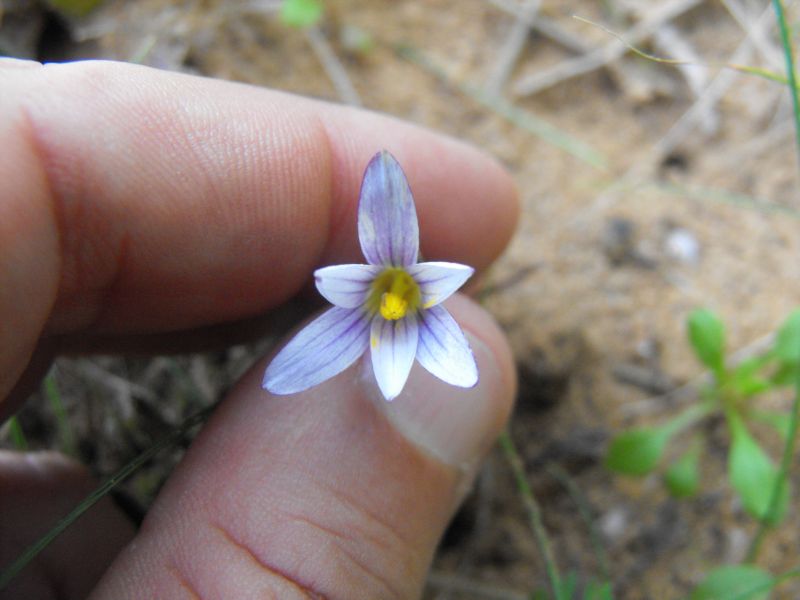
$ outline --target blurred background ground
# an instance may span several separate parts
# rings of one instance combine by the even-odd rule
[[[278,19],[279,2],[268,0],[108,0],[84,16],[69,15],[45,2],[0,0],[0,53],[49,60],[94,57],[112,58],[272,87],[383,111],[468,140],[499,158],[515,174],[524,207],[519,231],[509,250],[485,279],[480,295],[510,336],[520,370],[520,396],[511,429],[537,496],[562,569],[578,573],[579,588],[603,572],[580,508],[589,513],[619,598],[680,598],[714,565],[741,560],[756,526],[726,487],[726,438],[712,422],[700,495],[680,502],[666,496],[656,476],[634,481],[611,476],[602,466],[603,450],[613,433],[630,426],[657,423],[691,400],[691,394],[672,393],[701,374],[685,340],[684,319],[692,308],[708,305],[724,317],[732,350],[755,348],[800,302],[800,201],[789,97],[785,86],[719,67],[722,62],[756,65],[783,73],[783,58],[767,0],[488,0],[328,1],[319,25],[306,29],[288,27]],[[49,383],[18,415],[30,447],[62,448],[74,453],[103,478],[192,413],[216,400],[272,340],[208,354],[149,358],[85,357],[60,360]],[[521,598],[546,584],[545,573],[507,464],[498,451],[490,457],[473,493],[447,533],[432,568],[426,599]],[[182,452],[162,454],[123,486],[119,497],[133,514],[142,514]],[[786,526],[769,538],[760,563],[775,574],[796,566],[800,517],[795,509]],[[632,56],[618,40],[572,15],[600,22],[653,54],[703,63],[692,67],[667,66]],[[777,459],[780,444],[765,431],[755,432]],[[799,598],[800,588],[785,585],[774,597]],[[66,418],[52,407],[55,390]],[[789,397],[775,397],[776,404],[788,406]],[[8,430],[0,443],[11,446]]]

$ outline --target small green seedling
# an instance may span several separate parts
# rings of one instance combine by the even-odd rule
[[[657,470],[665,460],[671,442],[713,415],[723,415],[729,432],[728,475],[731,486],[737,493],[746,512],[759,521],[771,525],[781,522],[787,511],[790,493],[788,482],[781,481],[776,502],[771,499],[779,479],[779,469],[750,431],[750,424],[758,423],[766,425],[785,442],[791,428],[791,415],[758,408],[759,397],[772,390],[795,385],[800,361],[800,309],[793,312],[780,328],[771,347],[760,354],[734,365],[727,364],[725,352],[725,328],[723,322],[709,309],[698,309],[691,313],[687,321],[687,335],[696,357],[713,375],[712,382],[701,389],[695,404],[662,425],[632,429],[620,434],[612,440],[606,456],[606,466],[613,471],[628,476],[644,476]],[[700,489],[700,465],[704,448],[702,432],[697,432],[683,443],[684,448],[663,471],[664,484],[673,497],[684,498],[694,495]]]
[[[286,26],[303,29],[317,25],[322,18],[324,10],[323,3],[319,0],[284,0],[281,6],[280,15],[280,19]]]
[[[753,565],[726,565],[712,570],[700,584],[693,591],[689,600],[714,600],[727,599],[750,600],[764,600],[777,582],[772,575]]]

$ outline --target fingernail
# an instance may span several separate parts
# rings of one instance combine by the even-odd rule
[[[466,333],[478,366],[479,380],[475,387],[466,389],[448,385],[427,372],[419,363],[415,363],[403,392],[391,402],[386,402],[376,387],[370,395],[395,428],[420,449],[447,464],[467,474],[471,474],[493,443],[505,419],[506,413],[502,399],[510,392],[505,387],[502,374],[491,350],[479,337]]]

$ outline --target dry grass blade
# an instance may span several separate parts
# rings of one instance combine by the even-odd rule
[[[486,93],[491,96],[499,96],[527,39],[531,24],[535,22],[535,18],[541,5],[541,0],[527,0],[520,13],[516,15],[516,20],[512,27],[493,67],[485,87]]]
[[[755,29],[752,22],[753,18],[744,8],[738,0],[720,0],[722,4],[731,16],[748,36],[756,50],[767,64],[771,70],[779,71],[782,67],[782,55],[780,50],[770,39],[763,30]]]
[[[712,106],[717,103],[741,75],[737,70],[721,70],[712,81],[701,96],[692,106],[655,145],[651,153],[651,161],[658,161],[673,150],[689,133],[694,131],[697,124]],[[772,27],[771,9],[768,5],[756,21],[727,63],[732,64],[738,64],[747,63],[750,59],[754,46],[753,42],[754,36],[762,35]]]
[[[666,24],[653,34],[653,44],[655,48],[669,58],[681,61],[676,67],[694,96],[700,97],[708,85],[709,78],[708,67],[702,64],[702,60],[688,41],[683,37],[678,29],[670,24]],[[714,106],[710,106],[700,122],[704,132],[708,134],[716,132],[719,127],[719,116]]]
[[[532,95],[569,79],[588,73],[612,63],[628,52],[628,46],[620,41],[615,40],[599,48],[576,58],[564,61],[550,69],[519,79],[514,86],[513,90],[516,95],[523,96]],[[633,27],[623,36],[629,44],[637,44],[649,37],[664,24],[701,4],[703,0],[672,0],[651,11],[648,16]]]
[[[317,56],[341,99],[345,103],[354,106],[362,106],[362,101],[344,67],[320,29],[316,27],[309,27],[305,32],[310,45]]]
[[[591,47],[580,37],[563,28],[554,20],[538,14],[529,15],[516,4],[505,0],[489,0],[489,3],[501,10],[515,17],[527,25],[529,29],[538,33],[572,52],[583,53],[590,51]]]
[[[491,97],[482,90],[477,89],[470,85],[452,80],[443,70],[415,48],[408,46],[398,46],[394,49],[400,56],[416,64],[447,84],[451,85],[476,102],[490,109],[522,130],[530,133],[561,149],[582,161],[598,169],[607,169],[607,160],[605,156],[590,146],[552,125],[537,117],[532,113],[515,106],[503,98]]]
[[[571,222],[569,226],[581,226],[602,211],[607,209],[618,201],[622,194],[649,180],[656,165],[690,134],[696,131],[697,122],[713,106],[721,99],[741,74],[739,71],[722,69],[714,78],[700,97],[692,105],[650,149],[642,153],[640,158],[613,184],[601,194],[597,196],[590,207]],[[760,15],[751,31],[738,46],[726,63],[739,64],[747,62],[752,51],[751,35],[771,27],[771,9],[768,5]]]

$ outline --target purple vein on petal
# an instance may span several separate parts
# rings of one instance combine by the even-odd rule
[[[435,376],[452,385],[463,387],[472,387],[477,383],[478,373],[473,354],[461,329],[447,310],[440,306],[435,306],[430,309],[421,311],[419,317],[419,340],[416,358],[424,368]]]
[[[318,317],[297,334],[274,358],[265,373],[262,386],[273,394],[291,394],[310,388],[340,373],[356,361],[366,349],[369,342],[369,319],[362,309],[348,309],[333,307]]]
[[[396,159],[389,152],[384,151],[375,155],[367,166],[362,183],[358,213],[358,227],[359,239],[364,256],[370,264],[385,266],[408,266],[416,263],[418,255],[419,233],[417,217],[412,194],[404,173]]]
[[[444,262],[427,262],[414,265],[407,268],[409,273],[420,286],[423,307],[428,308],[439,304],[450,296],[465,283],[474,272],[473,268],[461,264]]]
[[[347,264],[330,266],[316,270],[314,274],[316,286],[320,293],[331,303],[342,308],[355,308],[361,305],[366,299],[370,285],[381,269],[371,265]]]

